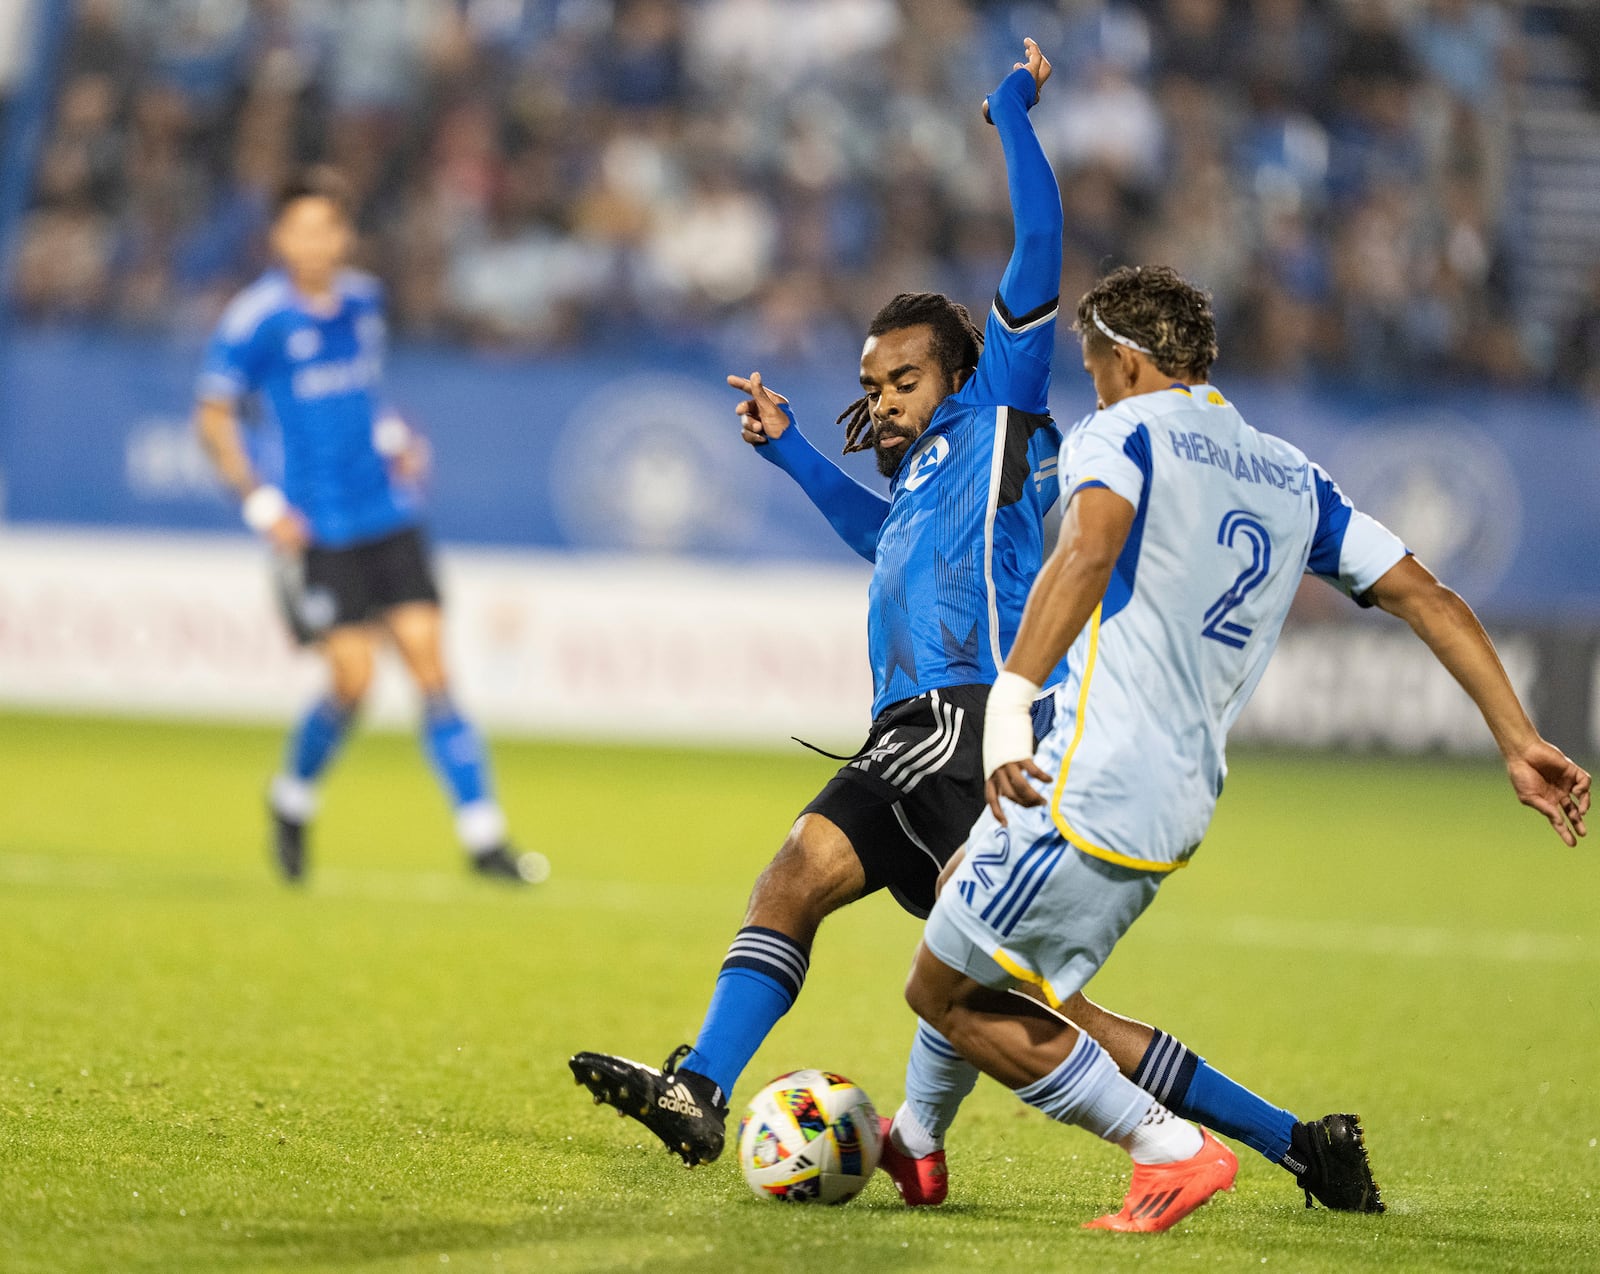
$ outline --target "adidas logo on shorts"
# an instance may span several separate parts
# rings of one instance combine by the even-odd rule
[[[703,1117],[703,1112],[694,1100],[692,1094],[686,1086],[679,1083],[660,1096],[657,1101],[658,1106],[673,1113],[698,1118]]]

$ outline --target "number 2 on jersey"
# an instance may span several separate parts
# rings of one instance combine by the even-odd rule
[[[1264,581],[1270,569],[1271,547],[1267,530],[1257,518],[1243,510],[1233,510],[1223,516],[1219,529],[1217,544],[1233,549],[1241,539],[1251,552],[1251,560],[1229,587],[1205,613],[1202,635],[1236,649],[1242,649],[1253,630],[1226,617],[1243,603],[1249,593]]]

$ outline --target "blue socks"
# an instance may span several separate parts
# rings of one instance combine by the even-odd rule
[[[747,926],[739,931],[729,949],[718,976],[710,1004],[692,1052],[681,1063],[681,1068],[709,1077],[720,1089],[724,1103],[757,1049],[800,994],[808,968],[809,954],[796,941],[779,931],[759,926]]]
[[[329,695],[315,703],[300,723],[291,737],[286,771],[296,779],[306,783],[314,782],[328,766],[345,736],[354,716],[354,709],[346,709]]]
[[[1276,1107],[1231,1080],[1172,1037],[1158,1030],[1131,1079],[1178,1115],[1245,1143],[1275,1164],[1280,1163],[1289,1150],[1291,1134],[1296,1121],[1294,1114]]]
[[[283,771],[273,779],[269,796],[270,804],[278,816],[298,824],[308,823],[315,813],[317,805],[315,783],[334,757],[354,718],[354,709],[341,706],[330,695],[315,703],[296,727],[290,738]]]
[[[429,698],[425,706],[423,726],[424,746],[438,776],[447,789],[454,806],[459,807],[490,798],[490,785],[486,753],[481,739],[474,727],[461,716],[448,696],[439,695]]]

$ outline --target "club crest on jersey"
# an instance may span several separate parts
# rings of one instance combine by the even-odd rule
[[[322,343],[320,335],[316,329],[307,327],[294,330],[287,338],[286,347],[289,357],[297,361],[303,361],[313,358],[320,352]]]
[[[908,471],[904,486],[906,490],[914,491],[926,483],[949,453],[949,440],[941,434],[921,445],[908,462]]]

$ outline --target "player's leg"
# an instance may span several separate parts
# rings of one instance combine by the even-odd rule
[[[338,751],[370,686],[377,637],[366,625],[350,624],[335,627],[324,636],[320,647],[329,671],[329,690],[304,713],[290,736],[282,771],[272,781],[269,802],[275,826],[274,847],[280,870],[291,881],[302,879],[306,868],[306,829],[317,808],[317,785]]]
[[[494,796],[487,750],[479,732],[454,704],[444,659],[442,610],[420,533],[412,529],[384,543],[382,563],[384,622],[405,665],[423,698],[422,741],[426,754],[454,810],[457,835],[475,871],[513,882],[545,874],[538,856],[518,856],[510,850],[505,816]]]
[[[901,883],[908,859],[921,860],[919,886],[927,896],[919,915],[931,904],[933,879],[943,860],[913,841],[902,819],[901,802],[910,790],[937,779],[964,741],[967,754],[976,755],[978,739],[959,692],[933,691],[892,706],[874,720],[866,745],[802,812],[779,851],[755,883],[742,926],[728,949],[695,1043],[673,1053],[661,1070],[607,1054],[581,1053],[569,1060],[576,1079],[597,1097],[646,1123],[686,1163],[710,1162],[721,1152],[727,1098],[752,1056],[799,995],[808,971],[811,943],[822,920],[843,905],[886,886],[907,902]]]
[[[1060,836],[1047,811],[1014,810],[1007,828],[986,813],[974,827],[967,856],[949,879],[929,918],[907,990],[908,1002],[960,1055],[1014,1089],[1019,1098],[1063,1122],[1075,1123],[1127,1149],[1135,1164],[1133,1183],[1121,1213],[1095,1221],[1096,1228],[1162,1230],[1232,1182],[1238,1161],[1225,1146],[1177,1116],[1124,1076],[1102,1046],[1054,1009],[1092,978],[1125,932],[1156,896],[1161,876],[1117,866],[1081,854]],[[1040,988],[1049,1005],[1011,990],[1023,982]]]
[[[1238,1160],[1220,1142],[1168,1111],[1160,1102],[1119,1073],[1115,1063],[1093,1038],[1044,1004],[989,983],[1005,979],[1005,971],[991,961],[984,981],[944,962],[924,944],[919,945],[906,995],[912,1008],[979,1069],[1009,1087],[1023,1100],[1059,1122],[1074,1124],[1128,1151],[1135,1166],[1135,1179],[1121,1212],[1090,1223],[1096,1228],[1145,1230],[1166,1229],[1221,1189],[1231,1188]],[[985,958],[971,947],[963,962],[969,969]]]
[[[301,879],[307,867],[307,827],[317,808],[317,786],[348,733],[371,680],[376,638],[368,624],[371,614],[371,575],[368,549],[361,547],[333,549],[312,545],[296,558],[278,558],[275,573],[278,594],[289,626],[299,645],[317,648],[329,670],[329,688],[300,719],[290,737],[283,768],[269,786],[268,805],[274,828],[274,851],[280,871],[290,882]]]
[[[689,1166],[713,1161],[723,1150],[728,1095],[757,1049],[798,997],[808,970],[810,945],[824,917],[862,894],[867,877],[849,839],[832,820],[810,810],[797,819],[785,842],[754,885],[743,923],[724,957],[696,1043],[676,1050],[660,1070],[610,1054],[579,1052],[569,1063],[578,1082],[589,1088],[597,1103],[608,1103],[643,1123]]]

